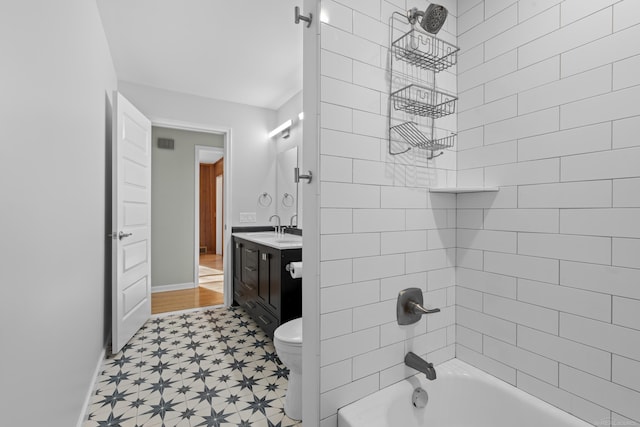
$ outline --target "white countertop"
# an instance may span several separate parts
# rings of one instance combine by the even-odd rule
[[[290,234],[289,233],[277,235],[272,231],[263,232],[252,232],[232,233],[233,236],[256,243],[265,245],[280,250],[302,248],[302,236]]]

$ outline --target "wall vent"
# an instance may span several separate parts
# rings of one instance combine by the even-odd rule
[[[166,138],[158,138],[157,141],[157,147],[160,149],[165,149],[174,150],[174,139]]]

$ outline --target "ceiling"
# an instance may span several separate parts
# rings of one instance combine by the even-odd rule
[[[115,68],[119,80],[195,95],[267,108],[275,110],[302,89],[302,26],[294,23],[294,8],[301,0],[97,0]]]

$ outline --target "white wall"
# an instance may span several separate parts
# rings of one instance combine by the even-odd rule
[[[402,156],[389,156],[387,142],[387,109],[388,77],[387,73],[388,21],[393,11],[407,12],[405,1],[367,0],[360,1],[326,0],[321,3],[325,20],[320,27],[321,66],[320,95],[320,320],[320,416],[323,426],[336,426],[336,409],[416,372],[403,365],[405,353],[411,350],[437,364],[454,357],[454,331],[455,195],[431,195],[426,188],[455,183],[455,152],[449,152],[433,161],[426,161],[427,151],[413,150]],[[400,327],[395,320],[397,292],[407,287],[418,287],[424,292],[426,304],[443,308],[441,312],[412,326]],[[455,42],[456,3],[448,0],[446,6],[451,14],[441,35]],[[448,80],[455,86],[455,69]]]
[[[461,185],[501,185],[499,194],[458,195],[457,357],[598,426],[633,425],[640,421],[640,232],[640,141],[637,136],[640,129],[640,3],[636,1],[459,1],[459,42],[461,49],[458,82],[460,92],[458,178]]]
[[[194,284],[195,247],[200,243],[195,241],[195,225],[196,215],[194,210],[196,201],[195,184],[195,146],[224,147],[223,135],[152,126],[152,189],[151,258],[151,268],[152,286]],[[156,142],[159,137],[174,139],[174,150],[159,149]]]
[[[153,121],[175,121],[207,127],[230,128],[232,132],[231,157],[232,201],[232,217],[228,224],[232,226],[249,225],[268,225],[268,217],[276,212],[273,202],[269,207],[258,206],[258,196],[266,191],[275,199],[275,168],[276,146],[266,135],[276,126],[276,111],[157,89],[125,82],[119,82],[119,90],[141,111]],[[241,212],[255,212],[257,216],[256,223],[240,223],[239,217]]]
[[[3,393],[0,405],[3,425],[22,425],[73,426],[79,421],[109,329],[110,287],[105,285],[106,205],[107,140],[110,136],[110,96],[116,85],[116,78],[95,2],[80,0],[55,1],[3,2],[0,8],[0,50],[3,56],[0,83],[0,127],[3,137],[0,159],[0,222],[4,225],[0,245],[0,316],[2,348],[0,360]]]

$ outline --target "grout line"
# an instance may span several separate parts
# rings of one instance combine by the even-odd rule
[[[612,4],[606,8],[610,8],[611,10],[611,20],[610,35],[613,35],[614,33],[615,24],[614,13],[614,5]]]
[[[610,381],[613,382],[613,352],[609,352],[610,364]]]
[[[610,265],[613,266],[613,246],[614,244],[613,237],[610,237]]]
[[[610,302],[611,306],[610,311],[610,322],[613,326],[614,325],[613,323],[614,305],[614,297],[612,294],[610,297]]]
[[[614,179],[612,179],[610,180],[611,184],[611,190],[610,203],[610,207],[613,208],[614,206],[614,191],[615,187],[614,183]]]
[[[614,121],[616,120],[612,120],[608,123],[610,123],[610,133],[611,131],[610,140],[610,149],[613,150],[614,140],[614,125],[615,127]]]

